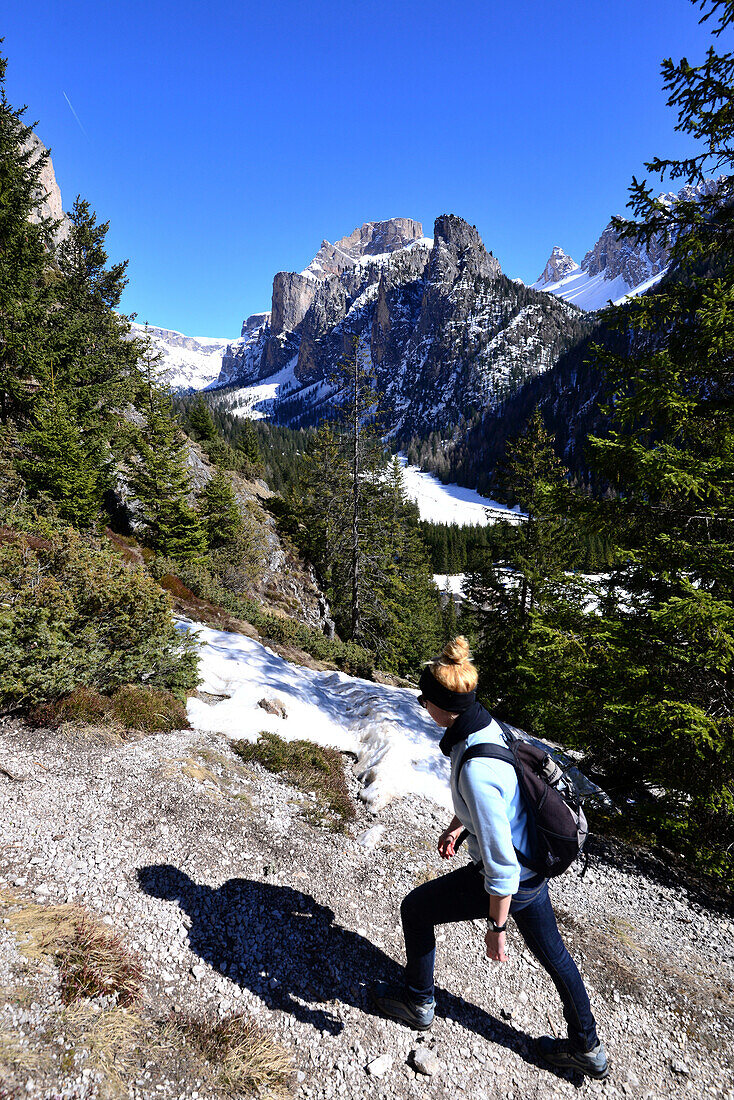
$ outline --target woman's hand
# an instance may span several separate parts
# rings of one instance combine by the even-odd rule
[[[488,929],[485,936],[486,954],[489,960],[504,962],[508,960],[505,951],[505,932],[498,933]]]
[[[455,843],[464,826],[455,816],[451,823],[448,827],[441,835],[438,842],[438,851],[442,858],[447,859],[455,856]]]

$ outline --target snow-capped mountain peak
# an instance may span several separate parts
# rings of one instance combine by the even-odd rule
[[[563,251],[560,246],[555,246],[552,251],[543,271],[533,286],[537,289],[543,289],[550,284],[555,284],[572,272],[578,270],[580,265]]]
[[[626,298],[638,295],[654,286],[666,272],[670,254],[670,242],[655,238],[646,245],[638,244],[633,240],[619,238],[611,221],[604,230],[595,245],[587,252],[579,266],[565,256],[562,249],[555,247],[542,275],[532,286],[533,289],[546,291],[587,311],[600,309],[612,302],[617,305]],[[708,179],[694,187],[688,184],[677,193],[670,192],[659,195],[659,200],[670,207],[679,201],[694,201],[716,194],[720,181]]]

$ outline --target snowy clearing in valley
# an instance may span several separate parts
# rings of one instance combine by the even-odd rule
[[[463,594],[463,587],[466,575],[462,573],[460,574],[434,574],[433,578],[435,586],[443,593],[449,592],[452,595],[461,597]]]
[[[285,740],[305,739],[357,755],[357,772],[364,784],[361,797],[375,812],[393,798],[412,794],[422,796],[450,810],[449,761],[438,750],[441,731],[417,704],[417,691],[378,684],[336,671],[317,671],[291,664],[251,638],[181,621],[179,627],[195,633],[201,643],[199,672],[201,691],[226,698],[212,705],[194,697],[188,701],[188,715],[193,728],[254,742],[261,731],[274,732]],[[257,706],[262,698],[281,700],[289,716],[285,720]]]
[[[398,455],[403,468],[404,485],[408,497],[418,505],[421,520],[460,526],[487,525],[500,521],[516,524],[524,518],[518,507],[511,509],[494,500],[482,496],[475,490],[452,484],[444,485],[435,476],[407,463],[405,455]]]

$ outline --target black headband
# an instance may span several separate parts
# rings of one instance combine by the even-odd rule
[[[429,701],[441,709],[450,713],[461,713],[467,710],[474,704],[476,697],[476,691],[462,692],[455,692],[440,684],[431,671],[429,667],[425,667],[421,675],[419,685],[422,695]]]

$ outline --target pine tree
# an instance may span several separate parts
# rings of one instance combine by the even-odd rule
[[[16,464],[32,494],[48,497],[63,520],[79,528],[92,526],[98,518],[103,491],[102,464],[98,455],[83,438],[75,415],[62,396],[57,395],[53,391],[47,401],[37,403],[33,417],[33,427],[23,434],[23,447]]]
[[[45,322],[53,299],[49,276],[53,243],[52,231],[54,227],[48,219],[38,221],[37,204],[43,196],[39,177],[49,154],[40,154],[31,126],[24,123],[25,108],[14,109],[8,101],[5,89],[6,60],[0,56],[0,250],[0,422],[6,424],[11,420],[22,423],[47,372],[48,356]]]
[[[617,310],[612,319],[627,339],[627,349],[617,355],[599,348],[596,361],[609,375],[614,395],[609,436],[590,441],[597,474],[605,477],[613,493],[593,509],[601,514],[600,526],[614,547],[616,564],[603,607],[605,614],[585,649],[590,668],[578,679],[574,695],[580,715],[588,720],[589,742],[598,762],[624,787],[650,785],[663,792],[654,803],[666,843],[683,844],[724,873],[734,874],[734,862],[725,849],[734,837],[734,557],[734,54],[718,55],[712,46],[701,65],[665,60],[662,69],[669,105],[678,110],[677,130],[698,140],[700,152],[684,161],[653,159],[646,168],[696,185],[706,170],[725,171],[715,194],[667,205],[656,200],[647,184],[633,180],[630,204],[637,221],[616,221],[620,234],[643,242],[662,237],[672,241],[671,272],[655,293],[640,296]],[[704,4],[704,19],[716,18],[715,36],[734,22],[733,5],[718,0]]]
[[[341,376],[344,384],[341,413],[351,470],[349,488],[350,508],[349,568],[351,593],[350,626],[351,639],[360,642],[364,641],[363,614],[364,601],[370,589],[365,582],[363,563],[365,551],[364,530],[369,512],[368,503],[380,464],[381,448],[377,434],[375,411],[379,401],[372,372],[367,360],[367,351],[358,336],[353,336],[351,352],[341,362]]]
[[[28,428],[22,436],[23,451],[19,463],[32,495],[46,495],[55,503],[61,516],[76,525],[89,526],[99,516],[105,491],[111,486],[113,462],[123,454],[128,434],[121,430],[120,413],[133,399],[140,385],[137,367],[138,344],[128,339],[129,325],[116,311],[125,283],[125,262],[108,266],[104,244],[108,224],[99,225],[87,202],[77,198],[69,218],[68,232],[57,249],[53,282],[56,304],[48,313],[44,341],[47,357],[33,402],[27,409]]]
[[[242,516],[230,481],[222,469],[217,469],[216,473],[205,485],[199,496],[199,514],[211,549],[229,545],[235,542],[243,527]]]
[[[583,613],[585,587],[567,576],[577,538],[570,515],[567,474],[555,453],[553,436],[546,430],[539,412],[533,413],[522,435],[508,444],[505,460],[499,474],[502,489],[520,503],[525,519],[503,538],[502,545],[475,553],[465,585],[480,641],[477,647],[482,678],[479,686],[491,705],[501,716],[535,729],[542,718],[548,724],[548,700],[545,670],[551,667],[549,644],[572,622],[576,626]]]
[[[251,465],[258,465],[262,460],[256,432],[251,420],[245,419],[242,425],[235,444],[236,450],[242,454]]]
[[[199,394],[188,412],[188,426],[195,439],[205,442],[211,441],[217,438],[217,432],[212,415],[202,396]]]
[[[206,551],[206,537],[196,514],[189,502],[191,487],[186,467],[185,442],[174,418],[170,400],[156,385],[154,375],[155,359],[149,348],[144,352],[143,365],[147,398],[145,406],[145,424],[134,443],[135,457],[131,465],[130,484],[138,500],[148,543],[158,553],[179,560],[188,560],[199,556]]]

